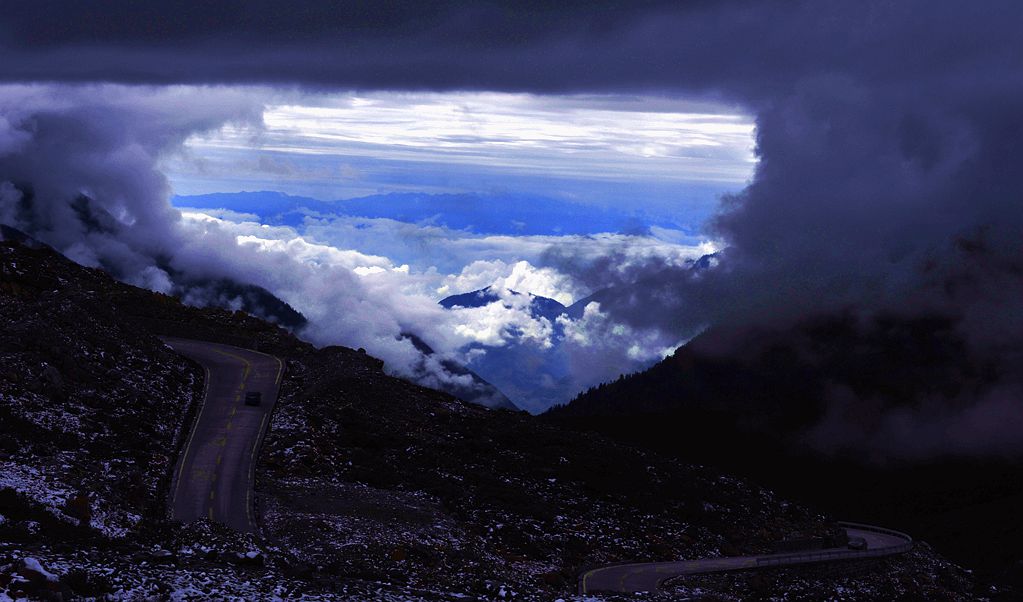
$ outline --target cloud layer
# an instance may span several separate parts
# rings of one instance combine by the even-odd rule
[[[683,342],[671,333],[625,326],[592,304],[580,319],[535,316],[526,294],[512,295],[511,291],[550,297],[569,305],[593,291],[584,283],[543,264],[553,248],[570,247],[575,254],[595,260],[617,249],[623,270],[631,263],[643,265],[656,255],[664,265],[681,265],[715,249],[714,244],[681,245],[652,238],[620,235],[545,237],[484,236],[437,227],[419,227],[391,220],[342,217],[309,221],[301,232],[288,227],[270,227],[237,215],[226,221],[201,212],[186,212],[183,225],[201,244],[202,253],[216,252],[220,269],[243,281],[256,283],[274,292],[311,320],[303,335],[316,343],[361,346],[386,360],[393,371],[411,377],[418,357],[407,341],[396,340],[400,333],[414,333],[445,358],[454,359],[478,371],[526,410],[537,412],[567,400],[586,387],[647,366]],[[441,297],[491,287],[500,293],[501,301],[477,308],[446,310],[437,305]],[[374,248],[382,253],[372,255],[351,249]],[[391,259],[413,256],[413,266]],[[437,265],[452,266],[451,271],[440,271]],[[241,249],[230,246],[237,239]]]

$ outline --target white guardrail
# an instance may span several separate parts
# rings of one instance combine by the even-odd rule
[[[902,541],[900,544],[881,548],[859,550],[847,549],[830,549],[783,554],[776,554],[756,557],[754,565],[709,568],[700,570],[684,570],[678,574],[669,576],[660,581],[659,587],[691,575],[782,566],[882,557],[896,555],[911,551],[914,544],[912,537],[905,533],[872,525],[841,521],[836,524],[844,528],[878,533],[894,537]],[[578,590],[581,595],[587,593],[584,583],[585,572],[578,576]],[[616,563],[600,568],[607,568],[624,565],[637,565],[641,563]]]
[[[840,526],[852,529],[875,532],[899,538],[904,542],[898,545],[881,548],[859,550],[845,549],[836,549],[765,556],[756,559],[757,566],[781,566],[851,559],[879,557],[901,554],[910,551],[913,547],[913,538],[907,534],[897,531],[871,525],[847,522],[838,522]]]

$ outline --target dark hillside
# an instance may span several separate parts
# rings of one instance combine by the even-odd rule
[[[0,423],[3,435],[0,439],[0,513],[11,519],[0,523],[0,538],[15,541],[61,541],[104,536],[120,538],[163,514],[171,467],[194,403],[202,388],[202,372],[167,349],[159,339],[122,316],[110,305],[108,293],[118,286],[104,273],[79,267],[47,248],[32,249],[0,240]]]
[[[808,511],[776,500],[770,492],[718,474],[629,448],[597,436],[555,429],[520,413],[489,411],[388,376],[364,356],[342,348],[329,348],[290,362],[281,402],[264,449],[260,487],[268,536],[284,548],[299,550],[306,564],[340,574],[489,593],[502,586],[517,592],[565,593],[573,588],[576,575],[586,566],[619,561],[741,553],[769,549],[771,542],[800,533],[823,533],[827,522]]]
[[[1023,465],[1010,457],[964,455],[950,443],[946,455],[898,456],[908,442],[878,435],[887,417],[919,408],[937,399],[955,400],[989,387],[1008,368],[1004,360],[964,352],[967,345],[951,320],[938,316],[906,319],[890,315],[866,321],[847,315],[816,318],[787,330],[708,331],[649,370],[592,389],[565,406],[551,410],[545,417],[557,424],[600,431],[618,439],[692,461],[710,464],[763,482],[805,502],[915,532],[962,562],[972,564],[1002,578],[1021,560],[1014,544],[1023,533],[1023,523],[990,510],[1010,506],[1023,497]]]

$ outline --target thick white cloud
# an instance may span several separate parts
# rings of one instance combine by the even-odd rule
[[[342,242],[354,218],[320,219],[311,231],[322,238],[329,232],[335,245],[314,240],[292,228],[266,226],[234,214],[227,220],[197,211],[185,211],[183,225],[201,245],[183,253],[178,261],[230,273],[269,289],[307,316],[311,323],[303,335],[320,344],[337,343],[364,348],[385,360],[391,370],[403,375],[419,356],[409,343],[397,337],[407,331],[422,337],[441,355],[474,365],[487,350],[518,344],[545,353],[558,346],[558,361],[566,363],[570,372],[560,394],[569,396],[578,390],[656,361],[681,342],[656,330],[635,329],[616,322],[592,302],[580,320],[557,319],[555,323],[531,313],[529,297],[525,293],[555,298],[567,305],[593,291],[553,268],[534,265],[552,245],[569,245],[594,257],[614,252],[623,258],[622,265],[656,256],[666,262],[681,263],[717,249],[713,243],[684,246],[657,239],[608,234],[594,237],[488,237],[430,227],[440,251],[464,266],[448,274],[432,266],[416,269],[387,257],[336,246]],[[490,286],[500,300],[483,307],[445,310],[436,303],[442,297]],[[371,220],[377,224],[370,230],[386,244],[403,234],[409,225],[389,220]],[[504,258],[485,260],[473,258],[497,254]],[[210,266],[211,255],[223,265]]]
[[[601,310],[600,302],[590,302],[585,307],[581,318],[574,320],[568,319],[564,316],[558,318],[558,322],[564,329],[566,342],[578,350],[593,350],[586,352],[591,355],[595,350],[608,362],[614,362],[616,358],[627,358],[632,363],[646,363],[660,360],[684,342],[678,340],[655,329],[639,329],[614,321],[609,314]],[[611,349],[618,352],[609,353]]]

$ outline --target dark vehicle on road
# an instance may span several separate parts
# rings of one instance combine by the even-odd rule
[[[850,537],[847,544],[848,548],[852,550],[866,550],[868,546],[866,540],[862,537]]]
[[[244,403],[248,406],[257,406],[261,405],[261,392],[249,392],[245,394]]]

